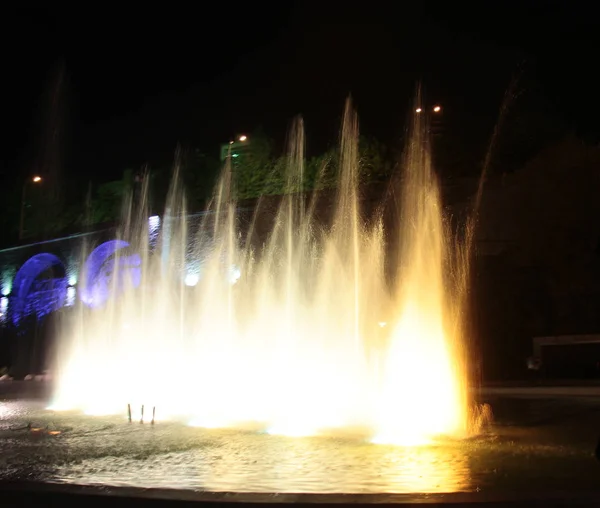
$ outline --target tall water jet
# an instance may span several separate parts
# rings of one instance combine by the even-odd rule
[[[104,288],[112,295],[94,310],[80,308],[86,317],[64,331],[65,344],[59,365],[59,382],[54,407],[80,408],[93,413],[122,413],[124,407],[157,407],[161,416],[178,418],[203,427],[238,427],[248,425],[287,435],[309,435],[351,428],[369,429],[377,441],[409,444],[422,443],[440,434],[461,435],[467,431],[467,400],[461,345],[461,309],[452,307],[458,284],[452,282],[458,273],[441,210],[439,188],[431,166],[427,142],[427,126],[415,117],[405,162],[399,234],[402,242],[397,259],[387,260],[398,273],[394,284],[386,280],[386,238],[395,232],[384,231],[381,212],[367,218],[361,210],[359,192],[358,119],[348,101],[341,133],[337,191],[332,214],[318,213],[319,192],[315,192],[308,206],[304,192],[304,130],[300,119],[293,125],[285,167],[286,191],[273,217],[257,205],[252,224],[272,222],[267,236],[253,242],[253,230],[243,235],[237,220],[235,196],[235,169],[228,158],[209,208],[198,225],[189,220],[176,170],[164,215],[161,236],[154,247],[149,246],[145,191],[137,214],[129,213],[121,231],[119,248],[94,273],[106,274],[106,280],[83,276],[83,285]]]
[[[460,251],[452,252],[460,246],[450,242],[451,238],[443,218],[439,185],[431,163],[427,120],[425,115],[416,114],[413,118],[405,154],[403,180],[400,204],[400,242],[395,300],[396,317],[386,355],[383,384],[380,394],[376,441],[411,445],[423,443],[438,435],[465,435],[468,429],[467,390],[461,319],[464,301],[456,292],[466,290],[461,283],[467,274],[460,265],[463,261]],[[417,107],[420,107],[420,95],[417,95]]]

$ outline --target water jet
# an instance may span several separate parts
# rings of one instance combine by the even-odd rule
[[[414,114],[404,160],[400,203],[394,224],[385,226],[382,212],[367,217],[361,206],[357,116],[348,101],[342,125],[336,195],[330,217],[317,214],[318,193],[308,200],[304,194],[304,129],[300,119],[292,128],[286,170],[286,190],[265,238],[258,244],[246,241],[238,227],[235,197],[235,175],[228,157],[208,211],[198,226],[189,223],[176,163],[160,234],[153,247],[148,242],[147,189],[140,193],[139,202],[128,206],[118,243],[126,248],[116,250],[108,260],[113,279],[103,281],[103,305],[73,320],[61,334],[69,339],[60,354],[55,406],[116,413],[126,404],[140,404],[143,424],[144,404],[160,405],[162,414],[185,421],[210,422],[207,426],[236,427],[252,424],[282,435],[310,435],[355,427],[370,428],[376,443],[423,444],[439,435],[466,436],[471,430],[463,320],[468,271],[463,265],[464,254],[453,240],[443,218],[439,186],[429,155],[427,115]],[[81,294],[100,294],[84,286],[88,280],[101,280],[83,273]],[[104,380],[99,369],[111,364],[113,375]],[[258,205],[252,224],[266,220]],[[104,265],[94,265],[95,273],[104,273]],[[394,250],[388,245],[395,240],[399,247]]]

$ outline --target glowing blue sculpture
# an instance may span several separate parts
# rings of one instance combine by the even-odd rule
[[[119,252],[128,247],[129,243],[123,240],[112,240],[104,243],[95,248],[86,261],[83,273],[84,280],[80,292],[80,298],[88,306],[94,308],[104,305],[107,300],[123,290],[126,283],[132,287],[138,287],[141,280],[141,258],[137,253],[120,257]],[[117,259],[119,264],[118,279],[113,281],[113,275],[117,266]]]
[[[67,290],[67,281],[65,275],[65,267],[57,256],[47,253],[40,253],[27,260],[18,271],[12,284],[11,311],[13,323],[17,325],[27,315],[35,314],[38,319],[62,307],[65,301]]]

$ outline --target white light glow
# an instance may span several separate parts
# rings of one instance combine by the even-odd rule
[[[126,286],[117,298],[108,300],[105,306],[85,315],[84,325],[64,329],[55,407],[74,407],[92,414],[125,414],[127,408],[156,407],[162,417],[181,420],[195,426],[244,428],[250,426],[285,436],[307,436],[368,428],[374,442],[405,445],[429,443],[442,433],[460,438],[468,432],[468,405],[462,331],[464,284],[453,286],[447,281],[463,280],[462,250],[458,252],[443,219],[439,187],[428,152],[427,128],[415,120],[398,195],[402,195],[402,221],[384,232],[383,220],[368,220],[362,210],[359,188],[358,120],[348,105],[342,130],[339,183],[330,225],[325,225],[305,209],[305,195],[292,192],[283,197],[270,227],[257,242],[247,241],[232,193],[234,171],[224,168],[206,221],[195,231],[185,220],[167,220],[161,236],[161,253],[143,258],[140,288]],[[299,185],[303,171],[303,134],[300,126],[292,140],[287,170],[290,184]],[[168,217],[188,216],[178,188],[167,204]],[[141,231],[139,245],[131,244],[137,252],[147,251],[146,218],[129,229]],[[401,240],[399,258],[386,258],[388,237]],[[200,256],[191,246],[206,239],[206,253]],[[257,215],[256,226],[271,224],[271,210],[266,219]],[[387,274],[388,265],[396,269],[391,283]],[[446,276],[449,268],[457,277]]]
[[[241,276],[241,272],[240,268],[235,265],[232,265],[229,272],[229,281],[232,285],[237,283]]]
[[[2,290],[1,292],[2,296],[9,296],[11,292],[12,288],[12,284],[11,280],[5,280],[2,284]]]
[[[157,216],[153,216],[149,217],[148,221],[148,225],[151,232],[160,227],[160,216],[156,215]]]
[[[0,322],[4,322],[6,320],[9,301],[10,300],[6,297],[0,297]]]
[[[76,288],[71,286],[67,288],[67,293],[66,297],[65,306],[72,306],[75,304],[76,298]]]
[[[199,281],[199,275],[194,273],[190,273],[185,276],[184,283],[186,286],[193,287],[197,285]]]

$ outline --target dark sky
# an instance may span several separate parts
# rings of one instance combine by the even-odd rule
[[[0,166],[4,177],[31,173],[52,125],[63,125],[60,140],[66,173],[84,179],[105,180],[119,177],[124,168],[170,160],[178,142],[218,154],[218,143],[259,126],[281,141],[292,117],[300,112],[305,118],[310,153],[335,143],[345,96],[352,93],[360,115],[362,130],[392,144],[402,133],[416,80],[422,80],[429,100],[442,103],[452,128],[485,138],[496,121],[504,92],[517,68],[533,76],[552,107],[571,122],[593,126],[599,111],[594,99],[599,82],[596,76],[597,24],[592,8],[581,2],[434,2],[420,2],[405,7],[401,2],[287,2],[202,3],[185,9],[111,8],[16,9],[1,16],[3,133]],[[64,69],[63,98],[55,113],[48,107],[60,68]]]

